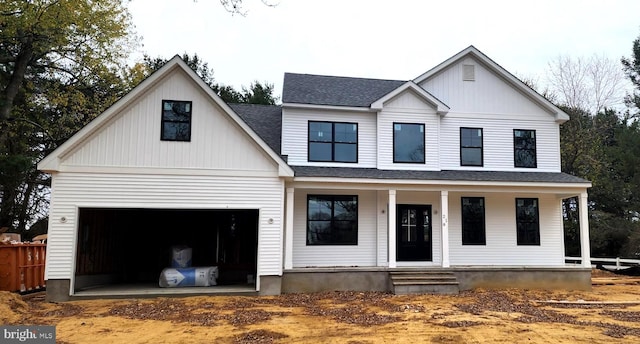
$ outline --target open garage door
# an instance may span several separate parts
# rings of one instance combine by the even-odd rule
[[[217,285],[232,285],[254,283],[257,269],[258,210],[178,210],[156,209],[108,209],[80,208],[76,256],[75,291],[98,286],[118,284],[157,286],[160,274],[164,268],[171,267],[172,247],[186,246],[192,249],[192,267],[217,266],[219,273]]]

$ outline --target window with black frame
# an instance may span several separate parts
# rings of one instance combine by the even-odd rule
[[[485,201],[484,197],[461,197],[462,213],[462,245],[486,245],[485,220]]]
[[[424,124],[410,123],[393,123],[393,163],[425,163],[425,128]]]
[[[483,166],[483,128],[460,128],[460,162],[461,166]]]
[[[535,168],[537,167],[536,147],[536,130],[530,130],[514,129],[514,167]]]
[[[354,195],[308,195],[307,204],[307,245],[357,245],[358,233],[358,197]]]
[[[357,153],[358,127],[357,123],[324,122],[314,121],[308,121],[308,161],[313,162],[338,162],[353,163],[357,162]]]
[[[192,103],[191,101],[162,100],[162,107],[161,130],[161,140],[168,141],[190,141],[191,135]]]
[[[539,203],[537,198],[516,198],[516,212],[517,234],[517,245],[540,245],[539,211]]]

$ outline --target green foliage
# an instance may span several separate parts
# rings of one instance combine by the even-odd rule
[[[25,1],[13,0],[0,2],[0,151],[2,175],[0,182],[0,225],[22,230],[39,217],[46,216],[48,177],[36,170],[36,163],[114,102],[127,91],[128,85],[123,82],[119,70],[137,39],[131,32],[132,24],[125,5],[128,1],[112,0],[97,1],[87,0],[41,0]]]
[[[197,73],[209,87],[227,103],[247,103],[252,104],[275,105],[278,99],[273,95],[274,89],[274,84],[265,83],[264,85],[257,81],[251,83],[249,88],[243,87],[241,92],[235,90],[232,86],[217,84],[213,76],[214,72],[208,65],[208,63],[204,61],[196,54],[191,55],[184,53],[181,57],[189,67]],[[168,60],[160,57],[152,58],[146,55],[143,57],[143,63],[135,65],[129,73],[129,84],[135,83],[136,84],[155,71],[161,68]]]

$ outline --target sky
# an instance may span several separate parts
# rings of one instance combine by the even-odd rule
[[[560,56],[575,58],[602,56],[615,61],[631,56],[633,41],[640,36],[640,0],[515,0],[507,1],[489,0],[477,1],[449,0],[439,1],[415,0],[264,0],[276,6],[265,6],[261,0],[244,0],[245,16],[229,14],[217,0],[132,0],[128,5],[141,45],[131,59],[139,59],[144,53],[154,57],[170,58],[177,54],[197,54],[213,69],[216,82],[240,90],[255,81],[274,85],[276,96],[280,96],[284,72],[402,80],[413,79],[471,45],[477,48],[514,75],[542,84],[550,63]]]

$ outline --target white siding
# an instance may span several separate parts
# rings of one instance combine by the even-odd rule
[[[526,96],[490,70],[477,60],[471,57],[467,57],[450,66],[436,75],[419,84],[421,86],[449,106],[454,111],[468,113],[517,114],[521,115],[526,118],[530,115],[540,116],[545,115],[552,121],[554,117],[548,113]],[[463,81],[463,68],[464,64],[471,64],[475,66],[475,81]]]
[[[431,106],[420,99],[411,92],[405,92],[384,105],[383,109],[378,115],[378,168],[382,169],[413,170],[438,170],[440,164],[439,160],[440,156],[439,151],[439,116]],[[407,123],[424,124],[425,128],[425,163],[414,164],[412,163],[394,163],[393,160],[393,122],[402,123]]]
[[[176,209],[259,209],[258,268],[258,275],[281,275],[282,247],[281,229],[283,221],[283,182],[277,178],[204,176],[107,174],[62,173],[54,175],[49,224],[49,238],[47,250],[46,279],[70,279],[74,273],[73,269],[74,265],[78,207],[98,207]],[[269,223],[269,219],[273,219],[273,223]],[[64,217],[66,222],[60,221]]]
[[[237,170],[270,171],[274,170],[275,162],[259,148],[257,144],[229,117],[180,69],[178,68],[110,120],[102,129],[65,158],[64,164],[70,166],[146,167],[162,168],[232,169]],[[160,141],[162,99],[192,101],[192,127],[190,142]]]
[[[366,167],[371,168],[376,167],[376,117],[374,113],[352,112],[344,111],[324,110],[283,109],[282,120],[282,154],[288,156],[288,161],[289,165],[356,167]],[[342,163],[308,162],[307,156],[308,144],[308,121],[353,122],[358,124],[358,163]]]
[[[477,265],[512,266],[564,266],[563,230],[561,216],[560,200],[553,195],[545,194],[471,194],[449,193],[449,221],[450,259],[451,265],[473,266]],[[462,245],[461,228],[461,197],[485,197],[485,211],[486,245]],[[540,246],[518,246],[516,238],[515,197],[526,197],[539,198]]]
[[[366,266],[376,266],[377,234],[376,212],[377,206],[375,191],[337,191],[301,190],[297,189],[295,193],[293,241],[293,266],[297,267]],[[310,246],[306,245],[307,194],[358,195],[358,245],[326,245]]]
[[[524,118],[512,115],[497,116],[475,115],[450,113],[441,120],[440,129],[440,155],[441,169],[446,170],[462,169],[469,170],[517,171],[531,171],[560,172],[559,125],[550,119],[541,120],[535,116]],[[460,131],[461,127],[483,128],[483,143],[484,167],[460,166]],[[536,142],[537,168],[514,168],[514,144],[513,133],[514,129],[536,130]]]

